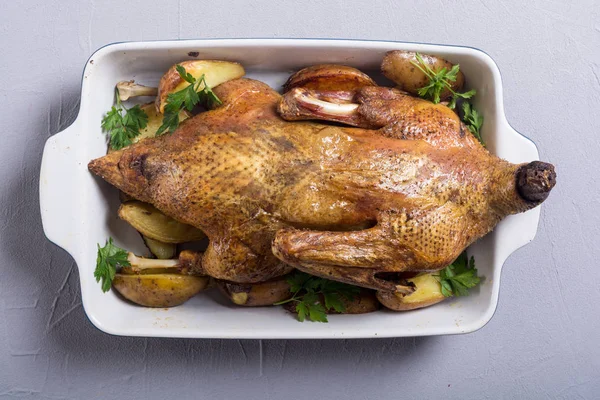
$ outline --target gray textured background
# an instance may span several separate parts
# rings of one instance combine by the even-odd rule
[[[598,398],[600,386],[600,351],[599,204],[600,185],[596,170],[600,145],[600,5],[593,1],[432,1],[292,1],[214,2],[182,0],[167,7],[158,1],[0,1],[0,161],[0,344],[0,398],[105,399],[114,397],[156,399],[181,397],[262,399],[277,398],[426,398]],[[558,185],[543,208],[537,240],[510,257],[505,267],[498,311],[490,323],[477,333],[461,336],[387,340],[295,341],[176,340],[111,337],[96,330],[86,318],[81,305],[77,268],[65,252],[44,240],[38,207],[38,172],[44,140],[68,126],[75,118],[78,107],[81,73],[87,57],[98,47],[116,41],[192,38],[205,37],[325,37],[383,39],[470,45],[485,50],[497,61],[503,76],[507,118],[514,127],[538,143],[542,159],[558,166]]]

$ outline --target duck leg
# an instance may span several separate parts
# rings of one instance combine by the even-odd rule
[[[407,140],[422,140],[438,148],[457,147],[467,146],[472,147],[482,147],[479,143],[469,132],[454,111],[441,104],[434,104],[428,101],[410,96],[400,90],[383,87],[369,86],[353,92],[347,91],[324,91],[296,88],[284,94],[278,105],[278,111],[281,117],[287,120],[324,120],[374,130],[383,136]]]
[[[284,262],[308,273],[326,278],[373,289],[390,291],[413,292],[410,288],[377,277],[376,273],[391,269],[401,270],[410,267],[413,262],[410,252],[406,247],[397,245],[393,240],[388,240],[380,225],[366,230],[345,232],[312,231],[292,229],[285,229],[278,231],[273,243],[273,253]]]

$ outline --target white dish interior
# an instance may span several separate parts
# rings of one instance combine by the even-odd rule
[[[534,238],[538,224],[540,208],[505,218],[494,231],[471,247],[469,254],[475,256],[478,271],[486,279],[469,297],[452,299],[425,309],[401,313],[385,311],[362,315],[332,315],[328,324],[295,321],[295,317],[279,307],[243,308],[230,305],[216,293],[202,293],[181,306],[169,309],[153,309],[138,307],[123,300],[113,292],[103,294],[93,276],[97,245],[112,236],[118,245],[141,253],[145,251],[138,235],[125,223],[119,220],[116,213],[119,203],[117,190],[88,172],[87,162],[106,153],[106,139],[100,128],[101,118],[112,105],[114,84],[119,81],[133,79],[142,84],[156,85],[161,75],[174,63],[189,59],[223,59],[241,62],[247,70],[247,77],[258,79],[279,90],[291,72],[305,66],[320,63],[342,63],[359,68],[375,77],[384,53],[395,48],[440,55],[460,65],[467,78],[469,88],[478,89],[474,104],[485,117],[482,133],[490,151],[514,163],[538,159],[537,149],[532,142],[512,129],[504,117],[500,74],[494,62],[484,53],[473,48],[393,42],[326,40],[262,39],[216,40],[124,43],[105,46],[92,55],[84,70],[80,112],[73,125],[49,139],[44,152],[40,181],[40,200],[44,229],[48,238],[71,254],[78,264],[84,308],[92,323],[105,332],[119,335],[204,338],[335,338],[394,337],[466,333],[479,329],[491,319],[497,305],[502,264],[511,253]]]

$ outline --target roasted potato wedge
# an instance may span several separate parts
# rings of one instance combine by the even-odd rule
[[[121,205],[118,212],[119,217],[126,221],[143,235],[149,238],[166,243],[180,243],[194,241],[203,239],[205,235],[202,231],[194,227],[175,220],[165,215],[151,205],[140,201],[129,201]]]
[[[195,276],[182,272],[177,259],[163,260],[148,259],[129,253],[127,258],[131,265],[120,269],[113,281],[113,287],[124,297],[137,304],[148,307],[173,307],[181,304],[208,286],[210,278],[206,276]]]
[[[291,297],[291,293],[285,275],[268,281],[257,283],[240,283],[218,280],[217,284],[221,292],[235,304],[243,306],[267,306],[287,299]]]
[[[399,293],[377,291],[377,299],[387,308],[397,311],[406,311],[426,307],[442,301],[446,298],[441,292],[441,286],[439,282],[433,274],[422,274],[406,280],[415,286],[415,291],[408,295],[403,295]]]
[[[157,111],[155,103],[148,103],[141,106],[141,108],[148,116],[148,122],[146,128],[140,130],[140,135],[133,138],[132,142],[136,143],[145,138],[155,137],[157,131],[162,124],[163,120],[163,114]],[[193,115],[185,110],[182,110],[179,114],[179,119],[180,123],[192,116]]]
[[[365,86],[376,86],[376,84],[369,76],[357,69],[345,65],[325,64],[307,67],[297,72],[290,77],[284,85],[284,93],[294,88],[301,87],[308,89],[327,91],[348,91],[357,90]]]
[[[125,298],[137,304],[148,307],[171,307],[179,305],[185,302],[205,288],[209,281],[208,277],[185,275],[174,273],[146,273],[138,274],[121,272],[115,275],[113,282],[113,287]],[[152,270],[147,270],[143,272],[156,272]]]
[[[173,259],[176,255],[177,248],[176,244],[170,243],[166,243],[158,241],[142,235],[142,238],[146,246],[153,255],[160,259]]]
[[[396,83],[400,89],[412,94],[417,95],[418,90],[429,83],[429,78],[416,66],[412,63],[418,63],[415,52],[395,50],[386,53],[381,65],[382,73],[389,79]],[[430,55],[420,54],[424,62],[430,69],[437,72],[443,68],[449,70],[454,66],[450,62],[440,57]],[[454,91],[461,90],[464,84],[464,74],[459,71],[456,80],[450,84]],[[447,88],[441,92],[440,98],[443,102],[451,96],[451,92]]]
[[[245,75],[245,71],[240,63],[216,60],[191,60],[178,63],[180,65],[197,80],[204,74],[207,85],[211,88],[227,81],[239,78]],[[171,67],[163,76],[160,81],[158,89],[158,94],[156,98],[156,110],[163,114],[167,96],[171,93],[178,92],[191,84],[181,79],[176,69],[176,64]]]

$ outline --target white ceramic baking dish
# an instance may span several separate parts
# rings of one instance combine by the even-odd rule
[[[291,72],[308,65],[320,63],[343,63],[376,74],[383,55],[387,50],[400,49],[440,55],[461,66],[468,80],[469,87],[477,90],[475,105],[485,117],[482,133],[490,151],[514,163],[536,160],[539,156],[535,144],[511,128],[504,115],[501,78],[497,66],[487,54],[474,48],[384,41],[277,39],[211,39],[200,40],[119,43],[102,47],[91,56],[84,69],[79,116],[70,127],[47,140],[42,160],[40,182],[41,216],[46,237],[70,253],[78,265],[84,309],[92,323],[103,331],[116,335],[203,338],[354,338],[415,336],[465,333],[480,329],[491,319],[497,306],[502,265],[510,254],[533,239],[537,230],[540,208],[505,218],[492,233],[469,248],[485,281],[469,297],[452,299],[426,309],[401,313],[385,311],[362,315],[332,315],[329,323],[297,322],[293,316],[279,307],[241,308],[228,304],[216,294],[202,293],[181,306],[170,309],[154,309],[138,307],[123,300],[113,292],[103,293],[93,277],[97,245],[112,236],[119,246],[143,253],[141,241],[131,228],[117,218],[118,191],[88,173],[87,162],[106,153],[106,139],[100,128],[101,118],[112,105],[114,84],[121,80],[135,79],[139,83],[156,85],[162,73],[174,63],[192,58],[236,60],[246,67],[249,77],[261,80],[279,89]]]

